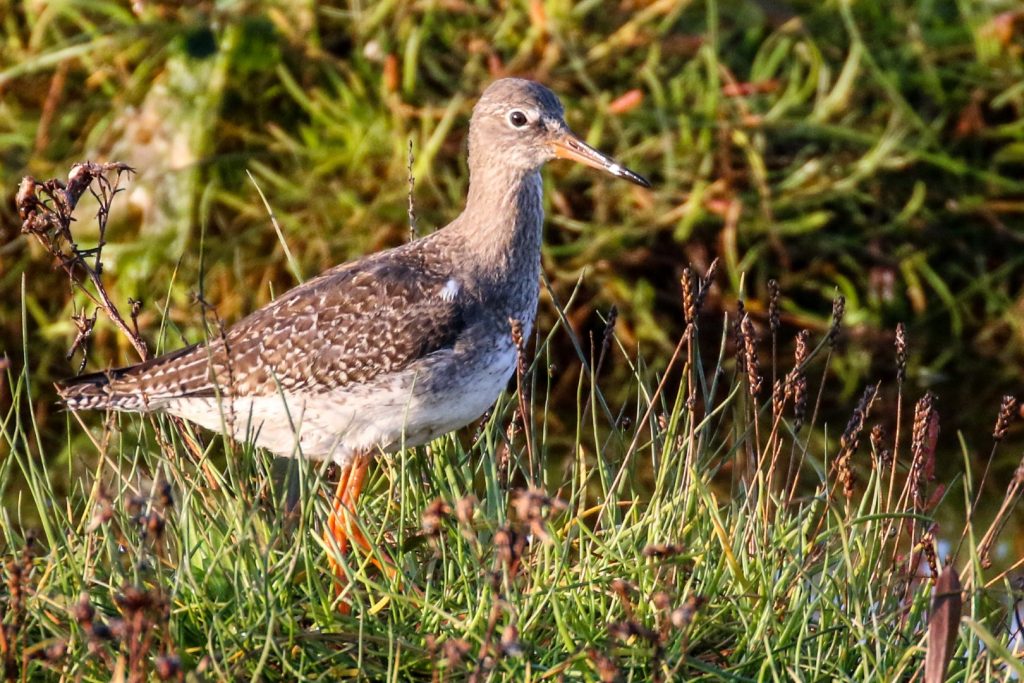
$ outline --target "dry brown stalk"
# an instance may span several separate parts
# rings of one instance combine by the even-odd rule
[[[768,318],[769,328],[771,335],[771,345],[772,353],[771,357],[772,383],[774,385],[777,379],[777,340],[781,322],[779,306],[780,294],[781,294],[778,282],[774,279],[770,279],[767,284],[769,295]]]
[[[794,433],[798,433],[803,425],[805,416],[808,396],[808,384],[806,372],[806,366],[809,355],[808,343],[810,335],[809,330],[802,330],[795,336],[794,366],[785,378],[785,399],[793,401],[793,411],[794,415],[793,428]],[[799,458],[794,457],[796,445],[795,440],[790,455],[785,485],[790,489],[786,500],[791,500],[796,492],[796,486],[799,479],[799,473],[806,451],[802,450]]]
[[[823,399],[832,356],[841,331],[842,322],[845,314],[845,297],[837,294],[833,301],[832,319],[830,327],[825,339],[829,350],[825,358],[824,366],[822,370],[822,376],[810,422],[813,426],[816,422]],[[811,435],[809,434],[807,439],[804,443],[801,454],[801,464],[809,446]]]
[[[907,346],[905,325],[901,322],[896,325],[895,340],[896,372],[897,383],[901,386],[904,382],[906,377],[907,355]]]
[[[129,326],[111,299],[102,281],[102,254],[110,208],[115,196],[123,190],[121,186],[122,178],[135,172],[129,165],[117,162],[103,164],[84,162],[72,166],[66,183],[55,178],[41,183],[29,176],[24,177],[16,196],[16,203],[22,223],[22,232],[36,238],[68,276],[73,286],[78,288],[97,308],[103,310],[105,314],[134,347],[141,360],[148,360],[150,354],[144,339]],[[81,198],[88,190],[100,204],[96,216],[99,232],[97,246],[87,249],[79,247],[71,230],[74,212]],[[76,339],[75,350],[83,341]],[[91,291],[86,284],[91,284]]]
[[[593,370],[591,375],[592,379],[591,385],[592,399],[599,391],[597,379],[600,375],[614,336],[614,332],[618,314],[617,307],[613,305],[610,309],[605,322],[600,348],[595,361],[594,356],[594,350],[593,335],[591,335],[591,357]],[[594,400],[589,400],[584,403],[581,423],[588,419]],[[616,426],[622,429],[622,424],[616,420]],[[531,484],[537,484],[536,480],[531,477]]]
[[[907,342],[905,325],[901,322],[896,325],[895,336],[895,345],[897,389],[896,423],[893,442],[892,455],[889,470],[889,479],[884,510],[890,511],[892,507],[892,497],[894,492],[896,475],[896,465],[899,455],[900,440],[902,420],[903,386],[906,375],[907,357]]]
[[[526,350],[526,341],[523,334],[522,321],[510,318],[511,336],[517,352],[516,375],[516,380],[518,403],[518,414],[521,420],[527,455],[528,473],[531,483],[535,482],[534,462],[532,442],[531,417],[528,390],[525,380],[527,371]]]
[[[736,306],[736,316],[732,328],[735,349],[736,365],[736,370],[738,374],[742,375],[747,372],[746,363],[746,345],[742,329],[743,321],[747,316],[743,299],[738,299]]]
[[[1008,485],[1006,493],[994,518],[978,546],[978,553],[982,567],[988,569],[991,565],[991,551],[997,538],[1007,523],[1010,513],[1019,501],[1024,491],[1024,458],[1022,458]]]
[[[409,223],[409,242],[413,241],[418,237],[417,222],[415,208],[415,177],[413,173],[414,161],[413,142],[411,137],[408,142],[407,175],[408,173],[408,188],[407,215]]]
[[[23,178],[16,196],[16,204],[22,223],[22,232],[35,238],[53,257],[57,266],[67,274],[72,289],[81,292],[96,308],[91,318],[81,311],[72,316],[78,332],[68,353],[68,359],[79,349],[83,349],[83,362],[78,371],[84,369],[85,348],[94,326],[97,311],[101,310],[133,347],[142,362],[152,357],[148,347],[138,328],[137,318],[141,308],[141,301],[129,299],[132,324],[128,324],[113,301],[102,280],[103,268],[102,256],[111,207],[115,197],[124,190],[122,180],[136,171],[126,164],[118,162],[104,163],[82,162],[72,166],[66,182],[56,178],[41,182],[29,176]],[[87,191],[94,197],[98,205],[96,216],[98,239],[95,248],[82,248],[76,243],[72,230],[75,209]],[[202,449],[188,434],[183,422],[178,418],[171,418],[191,455],[199,460]],[[216,487],[216,482],[208,470],[209,466],[205,462],[203,466],[209,485]],[[170,447],[158,433],[157,437],[161,446],[170,452]]]
[[[762,475],[760,455],[759,412],[757,404],[757,397],[762,384],[757,347],[758,338],[753,323],[748,314],[744,313],[738,321],[737,360],[738,369],[741,365],[745,368],[753,426],[753,443],[747,442],[747,472],[749,489],[748,500],[755,509],[761,500],[759,485]],[[742,301],[737,304],[742,311]],[[767,508],[763,513],[768,514]]]
[[[965,540],[970,526],[973,522],[976,511],[986,486],[987,478],[998,447],[1005,437],[1012,423],[1018,415],[1018,401],[1013,395],[1003,395],[993,432],[993,445],[981,476],[975,486],[976,492],[968,515],[968,519],[961,534],[954,557],[957,553]]]
[[[911,442],[911,460],[910,469],[900,496],[895,507],[901,510],[908,506],[915,511],[923,510],[926,502],[924,496],[929,476],[934,474],[934,465],[935,451],[939,430],[939,416],[935,405],[935,395],[928,391],[915,405]],[[905,522],[896,522],[895,541],[893,545],[893,562],[895,563]],[[917,520],[910,520],[910,548],[916,545]]]

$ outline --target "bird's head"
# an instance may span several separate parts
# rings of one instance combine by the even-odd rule
[[[556,158],[569,159],[604,171],[645,187],[651,187],[647,180],[585,143],[569,128],[564,119],[564,109],[558,98],[551,90],[536,82],[517,78],[506,78],[494,82],[487,88],[474,108],[470,124],[470,156],[487,162],[504,164],[525,172],[535,172],[545,163]]]

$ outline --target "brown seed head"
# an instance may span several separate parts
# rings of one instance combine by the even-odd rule
[[[808,344],[811,333],[807,330],[801,330],[795,337],[794,361],[795,369],[800,368],[806,363],[809,353],[809,349]]]
[[[744,315],[741,322],[741,334],[745,351],[744,355],[748,382],[748,387],[751,397],[756,399],[762,385],[757,348],[758,338],[752,321],[748,315]]]
[[[896,363],[897,375],[897,382],[901,385],[904,381],[906,376],[907,356],[907,345],[905,325],[901,322],[896,325],[895,340]]]
[[[15,559],[11,559],[6,563],[7,579],[7,584],[10,594],[11,602],[17,605],[21,604],[23,586],[25,574],[22,564]]]
[[[877,391],[877,387],[871,386],[866,389],[852,415],[841,437],[839,454],[837,458],[838,477],[843,486],[844,494],[848,499],[852,497],[856,481],[852,466],[852,458],[858,448],[860,435],[863,429],[866,417]]]
[[[180,658],[173,655],[167,656],[160,656],[156,658],[154,667],[157,678],[162,681],[166,681],[178,678],[181,671],[181,665]]]
[[[551,540],[546,528],[546,521],[549,516],[566,508],[566,503],[559,498],[550,496],[540,488],[531,488],[526,490],[517,490],[512,497],[512,505],[520,521],[529,527],[530,534],[545,542]]]
[[[829,331],[827,335],[827,341],[829,345],[834,347],[841,332],[842,324],[845,313],[845,298],[841,295],[837,295],[833,302],[832,319]]]
[[[509,526],[502,526],[495,532],[494,539],[494,544],[499,558],[507,567],[511,567],[512,563],[519,560],[519,542],[518,535]]]
[[[114,633],[114,629],[101,622],[91,622],[86,628],[91,640],[102,641],[110,641],[121,636],[117,635],[123,631],[123,620],[115,619],[110,623],[118,625],[118,633]]]
[[[500,651],[503,656],[519,657],[524,653],[519,641],[518,628],[513,624],[509,624],[503,630],[500,637]]]
[[[716,276],[719,264],[719,258],[713,260],[704,276],[700,281],[700,285],[697,292],[694,317],[699,316],[704,303]]]
[[[589,649],[588,654],[590,659],[594,665],[598,675],[599,679],[602,683],[613,683],[619,678],[619,669],[611,657],[600,652],[595,649]]]
[[[468,642],[460,638],[448,640],[441,646],[449,669],[453,668],[460,664],[471,648]]]
[[[916,404],[912,431],[911,444],[912,461],[910,474],[911,480],[911,494],[916,508],[920,509],[923,503],[924,488],[926,481],[934,475],[935,451],[938,434],[938,413],[934,406],[935,398],[933,394],[928,391]]]
[[[162,516],[154,510],[142,518],[142,522],[144,527],[145,535],[155,540],[162,539],[166,524]]]
[[[67,653],[68,649],[68,645],[66,641],[62,639],[58,639],[48,646],[44,652],[44,659],[51,664],[55,664],[63,660]]]
[[[930,530],[922,539],[921,546],[933,580],[937,579],[939,575],[939,566],[935,542],[934,535]]]
[[[169,482],[165,482],[160,486],[159,497],[160,503],[165,509],[169,509],[173,508],[174,504],[173,490]]]
[[[671,597],[666,591],[657,591],[652,596],[652,602],[657,609],[663,611],[667,610],[671,605]]]
[[[741,298],[737,303],[736,317],[733,323],[733,333],[735,349],[737,372],[743,374],[747,372],[746,361],[746,356],[747,348],[743,333],[743,322],[746,317],[745,304]]]
[[[1000,408],[993,434],[993,439],[998,442],[1004,439],[1010,426],[1012,423],[1017,412],[1017,399],[1011,395],[1005,395],[1002,399]]]
[[[442,524],[449,518],[451,511],[450,507],[442,498],[437,498],[427,505],[421,516],[421,527],[424,533],[435,538],[440,535]]]
[[[96,530],[113,518],[114,512],[112,502],[105,492],[101,491],[99,495],[92,519],[87,526],[87,531],[92,532]]]
[[[670,616],[672,624],[678,629],[685,629],[689,627],[700,608],[706,603],[706,599],[698,595],[689,595],[681,606],[675,609]]]
[[[794,431],[800,431],[806,412],[808,397],[808,389],[806,373],[804,366],[809,355],[808,344],[810,333],[806,330],[802,330],[795,337],[794,366],[786,378],[785,396],[792,398],[794,410]]]
[[[644,557],[655,558],[660,559],[672,557],[683,553],[685,548],[681,545],[673,544],[653,544],[645,547],[642,552]]]
[[[153,596],[150,591],[138,586],[129,585],[122,588],[121,592],[114,596],[114,600],[125,616],[129,616],[139,611],[148,610],[154,606],[154,601]]]
[[[637,637],[652,643],[656,643],[660,640],[658,633],[631,619],[621,621],[613,622],[608,625],[608,632],[610,637],[623,641],[627,641],[633,637]]]
[[[95,611],[90,601],[87,593],[82,592],[79,599],[72,607],[71,612],[74,618],[79,625],[86,626],[92,622],[95,615]]]
[[[38,201],[36,194],[36,182],[34,178],[30,176],[24,176],[16,193],[15,204],[19,213],[21,220],[26,221],[33,211]]]
[[[525,346],[525,341],[523,331],[522,322],[517,319],[510,318],[511,334],[514,345],[521,353]]]
[[[771,397],[772,401],[772,409],[773,421],[780,419],[785,405],[785,381],[781,378],[777,378],[773,384]]]
[[[887,468],[891,465],[892,453],[888,446],[885,431],[881,424],[875,424],[870,433],[870,441],[878,466],[883,468]]]
[[[473,524],[473,519],[478,501],[474,495],[470,494],[458,500],[455,506],[455,514],[461,529],[462,535],[471,541],[475,536]]]
[[[694,322],[696,314],[696,303],[695,280],[694,275],[691,269],[688,267],[683,270],[681,278],[682,293],[683,301],[684,322],[688,325]]]

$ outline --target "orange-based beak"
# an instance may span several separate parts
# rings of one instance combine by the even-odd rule
[[[611,158],[598,151],[585,143],[572,133],[568,131],[551,143],[556,157],[575,161],[594,168],[605,171],[615,176],[626,179],[636,184],[647,188],[651,187],[651,183],[638,174],[621,165]]]

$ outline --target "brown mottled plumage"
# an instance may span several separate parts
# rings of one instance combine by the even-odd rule
[[[185,348],[135,366],[77,377],[58,386],[69,409],[161,410],[256,443],[281,455],[300,455],[347,464],[355,454],[423,443],[475,419],[493,404],[516,365],[509,318],[519,319],[528,335],[535,316],[539,287],[542,205],[540,167],[556,156],[580,161],[646,186],[645,180],[580,142],[565,125],[558,97],[541,85],[517,78],[492,83],[475,107],[470,126],[470,189],[465,211],[447,227],[414,242],[336,267],[291,291],[229,328],[224,338]]]

